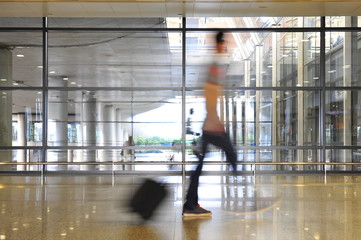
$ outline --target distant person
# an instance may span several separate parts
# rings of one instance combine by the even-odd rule
[[[189,112],[190,115],[189,116],[187,120],[186,127],[186,133],[187,135],[191,135],[193,138],[191,144],[194,148],[193,149],[192,154],[198,157],[199,159],[199,151],[197,147],[199,140],[198,136],[200,136],[200,134],[199,132],[195,132],[192,127],[192,115],[194,114],[194,110],[192,107]]]
[[[194,135],[194,133],[192,129],[192,119],[191,119],[194,112],[194,110],[192,107],[189,112],[190,115],[189,116],[187,119],[186,126],[186,134],[193,135]]]
[[[216,43],[216,52],[214,60],[209,69],[208,78],[204,85],[204,89],[206,102],[206,118],[202,127],[203,132],[201,144],[201,154],[198,155],[199,162],[197,167],[191,176],[190,183],[186,197],[186,200],[183,206],[183,216],[209,216],[213,213],[199,206],[198,199],[198,192],[199,178],[201,174],[204,160],[208,145],[212,144],[220,148],[225,151],[227,159],[231,164],[234,172],[236,172],[237,155],[233,147],[230,139],[228,135],[225,131],[225,128],[218,115],[217,108],[218,99],[222,90],[222,85],[224,81],[226,72],[226,66],[222,62],[222,56],[226,51],[224,36],[224,32],[218,32],[215,37]]]

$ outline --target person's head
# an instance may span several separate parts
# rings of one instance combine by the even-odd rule
[[[224,35],[225,35],[223,31],[219,31],[216,35],[216,48],[218,53],[222,53],[225,52],[225,42]]]

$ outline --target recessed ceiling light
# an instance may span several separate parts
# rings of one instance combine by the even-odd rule
[[[68,81],[70,79],[67,77],[63,77],[64,82],[65,81]]]
[[[6,82],[8,80],[4,78],[3,78],[1,79],[0,80],[2,82]]]
[[[48,73],[53,74],[55,73],[55,71],[51,71]]]
[[[71,82],[71,84],[75,85],[77,83],[75,82]]]
[[[42,69],[43,67],[44,66],[40,65],[36,67]]]
[[[23,58],[25,56],[22,54],[17,54],[16,56],[20,58]]]
[[[16,82],[14,82],[13,85],[20,85]]]

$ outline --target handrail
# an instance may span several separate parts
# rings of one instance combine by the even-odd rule
[[[0,165],[143,165],[153,165],[157,164],[178,165],[183,165],[181,164],[189,165],[193,165],[199,163],[196,161],[189,161],[184,163],[180,162],[157,161],[147,162],[143,161],[129,162],[123,162],[119,161],[117,162],[0,162]],[[324,163],[320,162],[238,162],[237,165],[322,165],[361,165],[361,162],[354,163],[352,162],[339,163],[335,162],[328,162]],[[228,165],[228,162],[223,162],[207,161],[202,164],[207,165]]]

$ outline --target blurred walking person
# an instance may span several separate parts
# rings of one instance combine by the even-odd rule
[[[199,178],[201,174],[204,160],[207,150],[208,145],[211,144],[221,148],[226,154],[227,161],[231,163],[234,173],[236,172],[237,168],[236,161],[237,163],[237,155],[234,149],[228,134],[225,131],[224,123],[220,119],[217,112],[218,99],[222,91],[226,73],[226,67],[222,60],[222,55],[226,52],[225,33],[223,32],[218,32],[215,37],[216,45],[216,53],[213,61],[209,69],[208,78],[204,85],[204,89],[206,102],[206,118],[203,125],[203,131],[201,143],[201,154],[198,155],[199,162],[197,167],[191,176],[190,183],[186,197],[186,200],[183,206],[183,216],[209,216],[213,213],[199,206],[198,199],[198,192]]]

